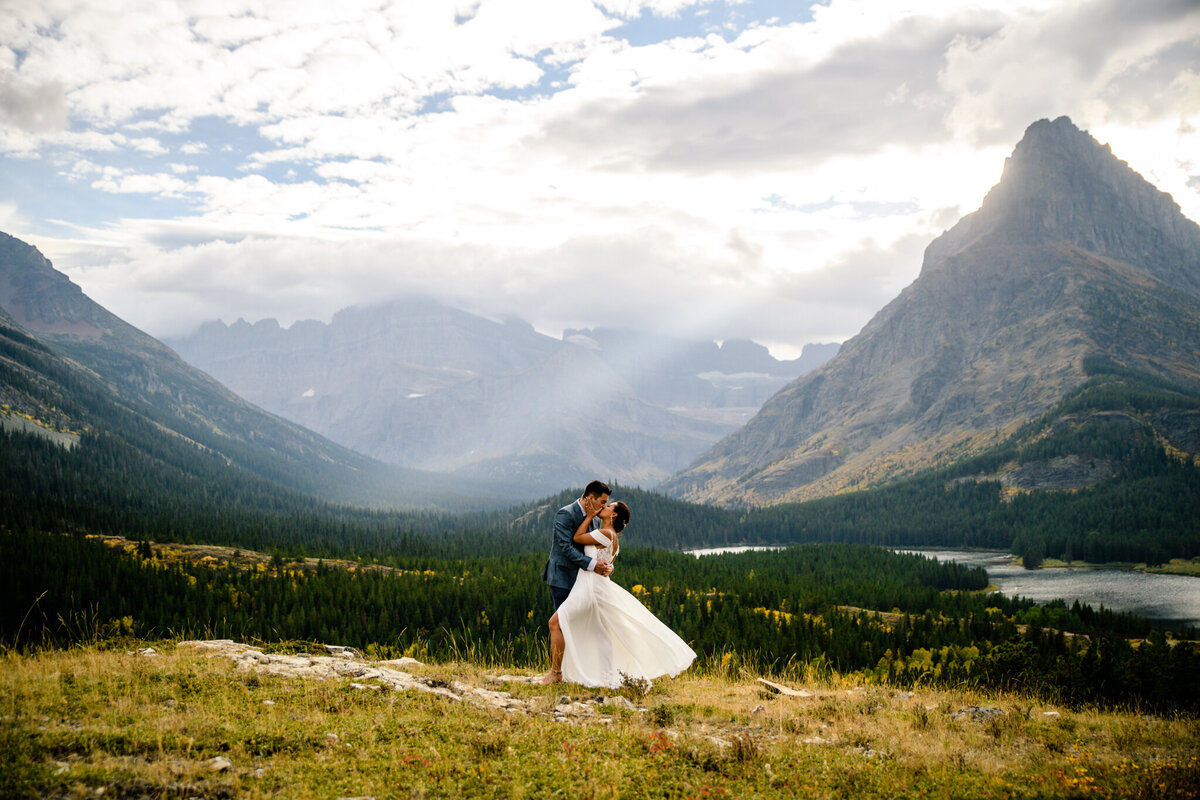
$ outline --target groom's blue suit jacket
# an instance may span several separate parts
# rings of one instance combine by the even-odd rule
[[[579,569],[587,569],[592,559],[583,553],[583,545],[576,544],[573,540],[574,533],[586,516],[578,500],[556,511],[554,523],[554,533],[549,557],[542,574],[543,580],[551,586],[566,589],[573,588]]]

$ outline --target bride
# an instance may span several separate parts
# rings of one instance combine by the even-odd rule
[[[607,578],[581,569],[570,594],[556,612],[566,646],[562,664],[562,677],[566,681],[592,687],[619,688],[626,677],[647,680],[668,674],[674,677],[689,667],[697,655],[680,637],[658,619],[630,593]],[[575,532],[574,542],[585,545],[584,554],[611,563],[618,553],[620,536],[630,518],[630,508],[622,501],[606,505],[597,513],[603,525],[597,530],[588,530],[591,520],[587,518]]]

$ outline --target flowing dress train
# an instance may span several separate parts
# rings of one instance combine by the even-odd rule
[[[648,680],[665,675],[676,676],[690,666],[697,655],[678,635],[656,617],[629,592],[609,579],[581,569],[569,596],[558,609],[559,624],[566,644],[562,665],[563,680],[591,687],[619,688],[625,677]],[[610,563],[615,557],[614,546],[610,543],[602,547],[587,544],[584,553]],[[608,539],[599,531],[592,531],[592,536],[600,540]]]

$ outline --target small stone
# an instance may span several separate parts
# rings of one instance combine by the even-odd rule
[[[378,662],[380,666],[390,667],[401,670],[406,670],[411,667],[421,667],[425,665],[416,659],[408,657],[401,657],[401,658]]]
[[[1009,713],[1000,708],[991,707],[969,706],[955,712],[951,715],[951,719],[956,720],[969,719],[975,722],[985,722],[995,717],[1003,716],[1007,716]]]
[[[770,681],[764,678],[759,678],[757,681],[767,687],[772,693],[795,697],[808,698],[813,696],[813,693],[804,689],[796,690],[778,683]]]
[[[1061,716],[1060,712],[1053,710],[1049,711],[1043,712],[1043,716],[1052,718],[1056,718]]]
[[[633,711],[637,711],[637,706],[625,697],[621,696],[615,696],[607,699],[607,702],[610,704],[626,710]]]
[[[232,762],[227,758],[223,756],[217,756],[205,762],[208,769],[213,772],[224,772],[228,770],[232,767]]]
[[[529,676],[519,676],[504,674],[485,677],[487,681],[493,683],[518,683],[533,684],[537,682],[538,678]]]
[[[756,716],[760,715],[765,712],[766,706],[760,703],[751,711],[751,715]]]
[[[325,737],[327,744],[335,744],[339,739],[338,734],[331,732],[326,732]]]
[[[266,699],[262,701],[262,705],[267,706],[275,706],[276,702],[270,699]]]
[[[327,652],[335,657],[346,658],[362,658],[362,653],[355,648],[346,646],[330,645],[324,645]]]

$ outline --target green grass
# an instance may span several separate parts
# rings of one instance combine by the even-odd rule
[[[1042,562],[1040,568],[1075,568],[1125,570],[1131,570],[1157,574],[1174,574],[1200,577],[1200,557],[1191,560],[1175,558],[1164,564],[1152,567],[1145,563],[1121,562],[1093,563],[1078,560],[1068,561],[1052,558],[1045,558]],[[1020,560],[1016,559],[1015,563],[1019,564]]]
[[[510,684],[505,688],[529,703],[529,712],[508,713],[422,693],[357,690],[346,680],[304,680],[239,670],[228,660],[163,641],[155,658],[95,647],[0,655],[0,797],[27,797],[114,797],[281,798],[393,797],[582,798],[676,798],[1117,797],[1180,798],[1200,796],[1199,725],[1195,719],[1145,716],[1137,712],[1056,709],[1060,715],[1019,695],[983,695],[965,690],[919,689],[915,693],[795,672],[789,682],[815,692],[812,698],[766,695],[754,675],[716,665],[655,684],[635,712],[607,702],[580,724],[555,722],[551,710],[561,694],[584,700],[596,694],[580,687]],[[423,675],[482,686],[491,672],[530,673],[513,667],[497,670],[463,662],[417,668]],[[987,723],[955,720],[952,712],[969,705],[996,706],[1010,713]],[[229,759],[231,768],[214,773],[208,763],[217,756]]]

